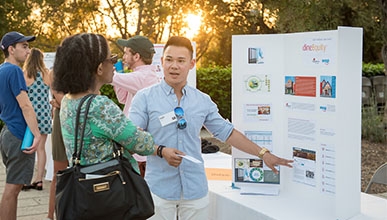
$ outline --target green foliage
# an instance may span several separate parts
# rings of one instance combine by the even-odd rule
[[[187,14],[198,14],[201,18],[201,25],[192,39],[196,44],[196,57],[199,65],[206,67],[213,65],[227,66],[231,64],[231,47],[233,35],[250,34],[266,34],[285,33],[326,30],[335,30],[339,26],[363,27],[363,61],[368,62],[381,62],[380,50],[387,38],[386,20],[380,0],[301,0],[297,1],[281,0],[274,1],[252,0],[227,1],[221,0],[215,0],[207,1],[203,0],[191,1],[176,0],[172,1],[152,1],[142,0],[130,1],[112,0],[106,1],[92,0],[84,1],[62,0],[7,0],[0,4],[0,36],[11,30],[19,31],[26,35],[35,35],[39,37],[30,46],[39,48],[46,52],[52,52],[63,39],[69,35],[81,32],[90,32],[104,34],[111,43],[112,50],[118,50],[116,43],[117,38],[128,38],[138,34],[147,36],[155,43],[161,43],[165,42],[164,36],[180,35],[190,37],[187,31],[189,24],[186,19]]]
[[[115,92],[112,85],[108,84],[105,84],[105,85],[101,87],[100,91],[102,95],[104,95],[108,97],[112,100],[122,109],[123,109],[124,105],[119,103],[116,96]]]
[[[197,88],[203,92],[211,96],[212,100],[218,105],[219,112],[223,117],[229,119],[231,122],[231,67],[222,68],[217,66],[206,68],[201,68],[197,69]]]
[[[4,125],[5,125],[3,121],[1,119],[0,122],[0,131],[1,131]]]
[[[34,31],[30,28],[33,23],[29,18],[29,16],[32,12],[32,6],[31,1],[24,0],[12,1],[6,0],[8,1],[1,1],[0,8],[0,32],[1,36],[10,31],[19,31],[26,35],[30,35]]]
[[[280,33],[286,33],[312,31],[335,30],[338,26],[359,27],[363,28],[363,60],[366,62],[381,62],[380,52],[383,44],[383,31],[387,29],[383,27],[382,10],[381,5],[379,0],[338,0],[334,1],[328,0],[300,0],[296,1],[280,0],[268,2],[273,10],[278,9],[276,27]]]
[[[385,68],[383,63],[374,64],[370,63],[363,63],[362,70],[363,76],[370,77],[380,75],[385,75]]]
[[[378,108],[375,104],[371,106],[362,108],[362,123],[361,127],[362,131],[362,139],[364,139],[368,140],[372,142],[378,142],[382,143],[386,141],[385,136],[385,132],[383,120],[383,115],[378,114]]]

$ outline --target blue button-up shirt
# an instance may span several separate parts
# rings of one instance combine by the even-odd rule
[[[171,88],[163,79],[161,83],[142,90],[137,93],[134,98],[130,109],[129,116],[133,123],[147,131],[153,135],[155,144],[178,149],[186,154],[202,161],[200,132],[203,125],[217,138],[224,142],[230,136],[234,126],[228,121],[222,118],[216,105],[207,94],[187,85],[183,89],[183,94],[179,105],[177,97],[172,87]],[[165,159],[154,156],[148,156],[146,170],[145,178],[149,185],[152,192],[163,199],[170,200],[178,200],[182,199],[187,200],[198,199],[207,195],[208,191],[208,186],[203,163],[194,163],[188,160],[183,159],[179,167],[176,168],[169,165]],[[183,108],[187,126],[185,129],[178,129],[175,122],[162,126],[159,117],[173,111],[176,106]]]

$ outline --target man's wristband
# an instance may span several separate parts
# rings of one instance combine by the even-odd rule
[[[163,148],[165,148],[165,146],[163,145],[159,145],[159,147],[157,149],[157,156],[160,156],[158,157],[163,158],[162,153]]]
[[[258,153],[258,157],[261,159],[263,159],[264,154],[268,152],[271,152],[267,149],[268,148],[262,147],[261,151]]]

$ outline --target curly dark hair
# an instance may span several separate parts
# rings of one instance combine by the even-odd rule
[[[57,49],[56,52],[53,70],[54,74],[52,85],[53,89],[59,92],[74,94],[95,89],[95,79],[98,67],[107,57],[109,48],[107,41],[102,35],[90,33],[82,33],[70,36],[64,39]]]

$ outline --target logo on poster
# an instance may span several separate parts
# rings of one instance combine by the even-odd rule
[[[328,59],[322,59],[322,63],[326,65],[329,65],[330,60]]]
[[[304,44],[302,48],[303,51],[307,51],[324,52],[326,51],[327,45],[322,44],[318,45],[314,44],[308,45],[309,44]]]

